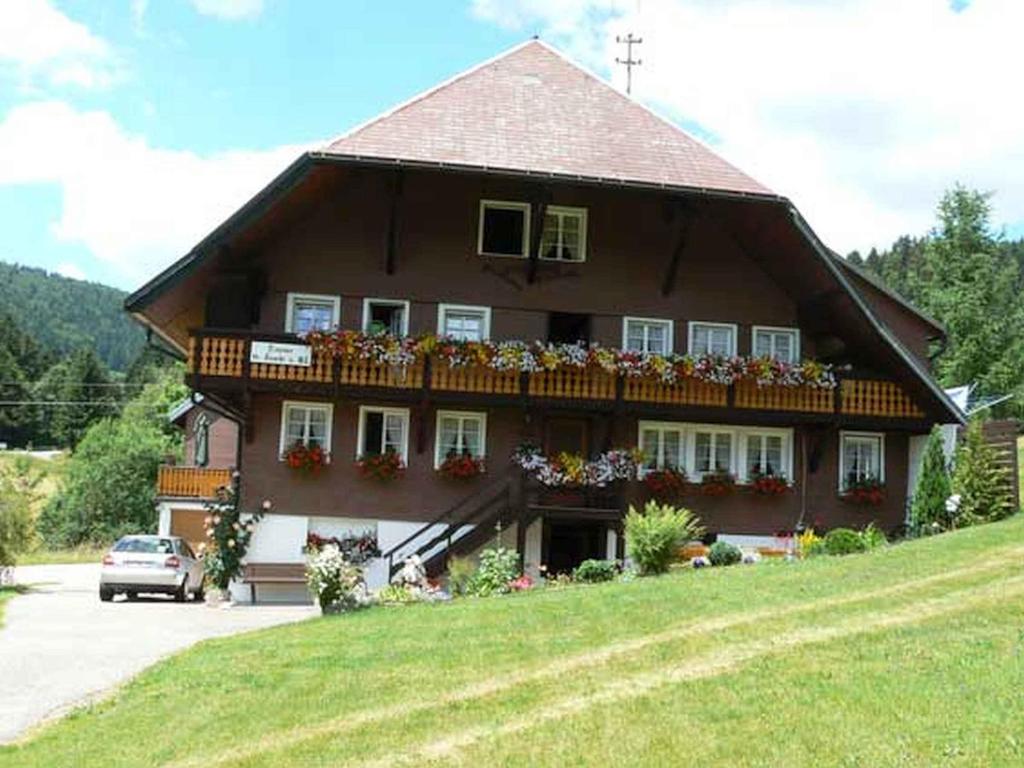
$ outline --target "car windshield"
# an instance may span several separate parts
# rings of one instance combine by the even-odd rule
[[[145,553],[154,554],[170,554],[174,551],[171,539],[125,538],[117,542],[114,547],[115,552]]]

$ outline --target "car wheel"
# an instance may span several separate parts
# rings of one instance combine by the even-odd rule
[[[130,601],[135,601],[138,597],[138,593],[135,591],[126,591],[126,598]]]
[[[174,600],[177,602],[185,602],[187,597],[187,576],[178,588],[174,594]]]
[[[205,597],[205,592],[204,587],[201,582],[200,584],[193,593],[194,600],[197,602],[203,602]]]
[[[104,602],[109,602],[113,600],[114,594],[113,590],[108,587],[102,587],[102,585],[99,589],[99,596],[100,600]]]

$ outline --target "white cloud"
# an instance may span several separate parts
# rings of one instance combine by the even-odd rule
[[[4,0],[0,13],[0,70],[11,67],[24,86],[32,86],[39,78],[56,85],[70,84],[91,88],[107,87],[118,77],[116,58],[107,42],[93,34],[87,27],[73,20],[55,8],[46,0]]]
[[[228,20],[236,20],[246,18],[254,18],[260,15],[263,9],[263,0],[192,0],[192,4],[196,11],[201,14]]]
[[[61,262],[56,267],[54,271],[58,274],[65,277],[77,280],[86,280],[86,273],[76,264],[69,262]]]
[[[644,62],[634,76],[634,95],[677,118],[697,124],[713,136],[712,146],[732,162],[797,203],[821,235],[839,251],[888,245],[899,234],[924,232],[933,222],[934,206],[943,190],[957,181],[995,193],[996,217],[1005,222],[1024,222],[1024,101],[1015,97],[1019,58],[1019,30],[1024,28],[1024,3],[1019,0],[976,0],[958,13],[942,0],[838,0],[817,4],[802,0],[513,0],[473,0],[473,11],[479,18],[528,32],[538,31],[622,84],[626,75],[613,61],[625,53],[613,40],[630,30],[645,40],[636,53]]]
[[[262,150],[227,151],[203,156],[193,152],[153,148],[144,138],[126,133],[106,111],[81,111],[59,100],[23,104],[11,110],[0,123],[0,185],[31,184],[56,184],[62,191],[61,215],[51,228],[58,240],[83,244],[97,258],[111,265],[124,287],[136,287],[198,242],[308,147],[296,145]]]

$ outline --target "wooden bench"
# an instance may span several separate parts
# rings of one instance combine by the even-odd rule
[[[256,584],[306,584],[305,564],[301,563],[253,563],[246,565],[242,581],[250,586],[251,603],[256,603]]]

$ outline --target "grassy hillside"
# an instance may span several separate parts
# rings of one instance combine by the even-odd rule
[[[1024,715],[1024,516],[998,523],[851,557],[679,572],[662,578],[406,608],[381,608],[205,643],[153,667],[106,702],[78,712],[19,747],[0,748],[0,764],[7,766],[388,766],[401,765],[602,766],[612,765],[865,766],[1017,766],[1024,763],[1021,720]]]
[[[45,347],[61,354],[83,346],[91,347],[110,368],[124,371],[142,349],[144,342],[143,331],[121,310],[125,292],[101,284],[70,279],[41,269],[0,262],[0,313],[11,315],[19,326]]]

